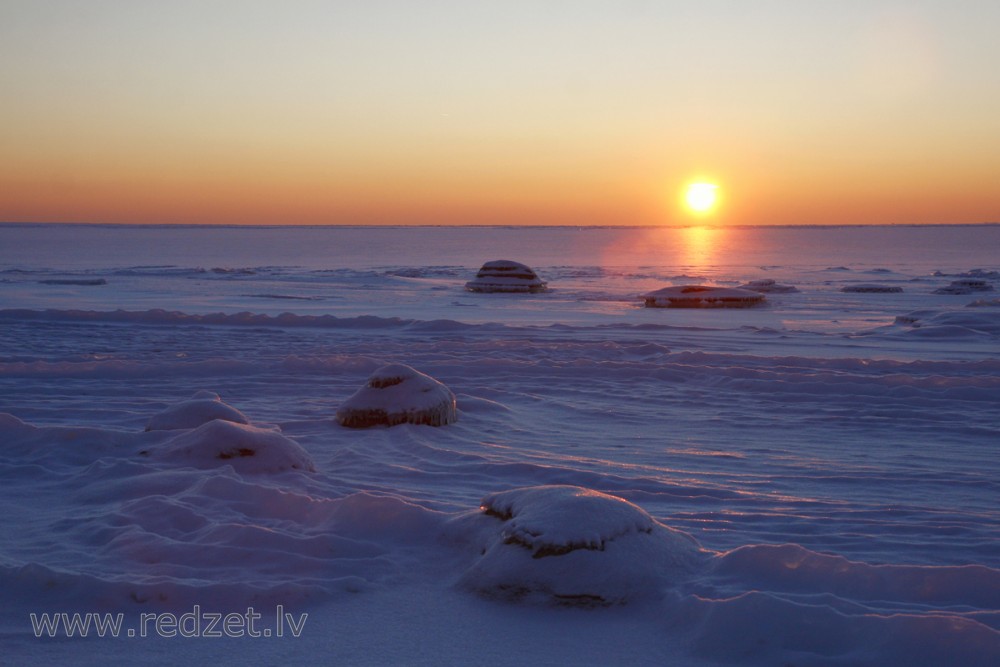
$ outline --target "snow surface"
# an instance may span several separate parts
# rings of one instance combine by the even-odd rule
[[[990,279],[999,269],[1000,227],[714,229],[271,229],[0,225],[0,591],[3,664],[218,664],[760,665],[1000,665],[1000,461],[996,456],[1000,394],[1000,309],[933,292],[957,278]],[[188,613],[194,604],[218,612],[284,611],[310,614],[299,638],[35,638],[29,613],[120,610],[133,625],[142,612]],[[406,364],[436,378],[453,390],[461,419],[443,429],[403,423],[392,428],[345,429],[330,416],[371,375],[388,364]],[[800,292],[768,294],[766,308],[646,310],[638,297],[665,284],[740,285],[763,274]],[[559,287],[531,298],[469,295],[464,260],[485,250],[530,261]],[[219,395],[250,423],[217,420],[146,432],[152,415]],[[904,292],[853,294],[840,289],[875,277]]]

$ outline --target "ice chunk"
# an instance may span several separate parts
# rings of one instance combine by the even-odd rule
[[[162,430],[188,429],[195,428],[212,420],[219,419],[240,424],[248,424],[250,420],[238,410],[223,402],[218,394],[208,391],[200,390],[192,398],[175,404],[150,418],[146,426],[145,431]]]
[[[390,426],[405,423],[439,426],[452,423],[457,420],[456,400],[454,394],[443,384],[431,377],[403,364],[390,364],[379,369],[371,375],[365,385],[343,403],[336,413],[336,421],[345,427],[362,428],[380,425]]]
[[[696,285],[666,287],[649,293],[642,296],[646,307],[665,308],[701,308],[722,307],[735,308],[755,306],[765,302],[765,297],[758,292],[737,288],[726,288]]]
[[[880,284],[855,284],[842,287],[840,291],[847,293],[898,293],[903,292],[902,287],[896,286],[891,286]]]
[[[547,283],[541,280],[533,270],[524,264],[507,260],[496,260],[485,263],[479,271],[474,279],[466,283],[466,289],[475,292],[528,292],[532,293],[544,291],[547,287]]]
[[[740,286],[739,289],[748,290],[761,293],[790,293],[800,291],[794,286],[777,283],[774,279],[760,279],[752,281]]]
[[[151,452],[154,457],[199,468],[211,468],[228,464],[240,473],[271,473],[293,469],[314,472],[315,466],[309,455],[298,443],[283,435],[277,430],[267,429],[216,419],[172,438]]]
[[[963,278],[952,282],[947,286],[934,290],[934,294],[944,294],[965,295],[977,292],[993,291],[993,286],[985,280],[976,278]]]
[[[483,531],[481,556],[461,577],[459,585],[484,595],[510,600],[523,600],[575,605],[603,605],[623,603],[639,597],[658,594],[699,563],[703,553],[692,537],[658,523],[638,506],[620,498],[582,487],[554,485],[514,489],[490,495],[482,500],[481,513],[464,517]]]

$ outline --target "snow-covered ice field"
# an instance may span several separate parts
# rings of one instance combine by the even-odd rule
[[[997,665],[1000,651],[1000,226],[764,228],[229,228],[0,225],[0,639],[3,664],[203,663],[501,665]],[[339,407],[386,364],[405,364],[442,382],[456,397],[457,421],[443,426],[343,427],[333,418]],[[749,308],[643,308],[640,295],[671,285],[697,284],[733,288],[765,278],[796,287]],[[250,606],[271,637],[159,637],[155,620],[198,612],[245,614]],[[463,288],[485,261],[523,261],[550,287],[538,294],[472,293]],[[30,614],[123,614],[122,637],[36,637]],[[963,278],[983,279],[993,291],[936,293]],[[278,606],[301,631],[275,637]],[[147,613],[147,637],[133,636]]]

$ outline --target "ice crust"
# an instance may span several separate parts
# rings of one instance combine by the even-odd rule
[[[539,278],[533,269],[523,264],[508,260],[495,260],[484,263],[474,279],[466,283],[466,290],[474,292],[524,292],[533,293],[543,291],[547,288],[547,283]]]
[[[219,419],[240,424],[248,424],[249,420],[243,413],[222,401],[219,395],[211,391],[201,390],[194,394],[192,398],[172,405],[149,419],[145,431],[186,429],[195,428],[214,419]]]
[[[765,297],[761,293],[747,289],[717,287],[698,285],[687,285],[666,287],[643,295],[644,303],[647,308],[740,308],[756,306],[765,302]]]
[[[451,390],[435,379],[403,364],[390,364],[380,368],[371,375],[365,385],[343,403],[335,414],[336,421],[343,426],[354,428],[364,428],[381,425],[392,426],[405,423],[440,426],[455,422],[457,418],[456,399]]]

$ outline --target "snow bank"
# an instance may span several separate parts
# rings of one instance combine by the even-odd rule
[[[896,286],[891,286],[880,284],[856,284],[842,287],[840,291],[847,293],[899,293],[903,291],[902,287]]]
[[[336,413],[335,420],[345,427],[364,428],[379,425],[391,426],[404,423],[422,424],[436,426],[450,424],[457,420],[456,400],[454,394],[444,385],[431,377],[403,364],[390,364],[379,369],[371,375],[365,385],[343,403]]]
[[[781,284],[772,279],[758,279],[739,286],[739,289],[747,290],[762,293],[793,293],[799,291],[796,286]]]
[[[555,485],[515,489],[487,496],[482,500],[481,512],[460,518],[480,540],[481,556],[461,577],[459,586],[484,595],[507,600],[591,606],[624,603],[643,596],[658,596],[682,574],[691,571],[701,559],[701,550],[692,537],[658,523],[642,509],[620,498],[582,487]]]
[[[541,280],[533,270],[524,264],[507,260],[497,260],[484,263],[474,279],[466,283],[466,289],[475,292],[528,292],[533,293],[543,291],[547,288],[547,283]]]
[[[213,420],[218,419],[240,424],[248,424],[249,420],[237,409],[223,402],[218,394],[203,390],[197,392],[192,398],[175,404],[150,418],[146,426],[145,431],[162,430],[191,429]]]
[[[745,289],[733,288],[725,288],[697,285],[671,286],[642,295],[646,307],[665,308],[701,308],[720,307],[737,308],[755,306],[764,302],[765,298],[762,294]]]
[[[215,419],[169,440],[151,451],[155,458],[188,465],[198,468],[212,468],[228,464],[241,473],[273,473],[292,469],[315,472],[315,466],[309,455],[299,444],[277,431],[219,419]]]

